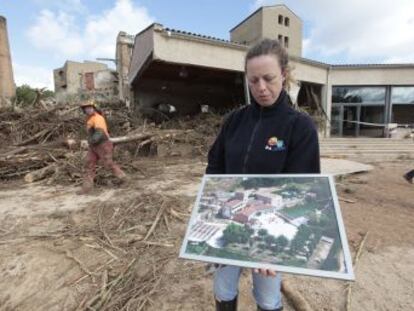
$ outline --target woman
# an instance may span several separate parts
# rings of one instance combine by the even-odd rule
[[[237,174],[320,173],[319,145],[317,131],[310,117],[294,110],[290,105],[289,97],[285,90],[286,82],[289,78],[288,57],[287,53],[277,40],[264,39],[250,49],[245,57],[245,70],[252,99],[251,105],[245,106],[232,113],[226,120],[217,138],[209,152],[206,174]],[[260,269],[253,271],[253,294],[256,300],[259,310],[283,310],[280,290],[281,276],[274,271]],[[214,280],[214,290],[217,310],[237,310],[237,303],[238,285],[241,268],[232,266],[223,266],[216,270]]]
[[[86,100],[81,103],[81,108],[83,112],[87,117],[86,124],[88,135],[88,154],[87,152],[85,167],[86,171],[82,188],[77,194],[88,194],[93,188],[97,161],[101,160],[105,167],[111,169],[116,177],[118,177],[122,182],[126,180],[127,176],[113,160],[112,156],[113,150],[113,144],[109,139],[109,135],[106,122],[100,111],[96,107],[94,100]]]

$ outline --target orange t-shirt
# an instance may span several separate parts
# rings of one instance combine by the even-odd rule
[[[103,116],[98,113],[95,112],[93,115],[88,118],[87,123],[87,130],[89,130],[92,128],[96,129],[100,129],[104,131],[108,138],[109,138],[109,135],[106,122]]]

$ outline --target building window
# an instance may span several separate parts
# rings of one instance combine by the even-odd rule
[[[406,86],[402,87],[392,87],[391,98],[392,103],[395,104],[414,104],[414,87],[410,86]]]
[[[289,37],[285,36],[284,39],[284,45],[287,49],[289,46]]]
[[[283,17],[284,16],[280,15],[278,17],[278,23],[282,25],[283,23]]]
[[[332,102],[340,104],[341,103],[358,104],[358,103],[366,105],[385,105],[385,87],[371,87],[349,86],[335,86],[332,90]]]
[[[283,44],[283,36],[279,34],[278,36],[278,40],[280,44]]]
[[[285,17],[284,22],[285,26],[289,27],[290,23],[290,19],[287,17]]]
[[[391,101],[392,105],[391,122],[396,123],[405,124],[409,124],[413,123],[414,117],[414,86],[391,86]]]
[[[383,127],[377,125],[386,122],[386,86],[334,86],[332,89],[332,98],[331,135],[354,136],[383,137],[384,133]]]

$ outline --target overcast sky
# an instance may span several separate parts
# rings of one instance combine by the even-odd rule
[[[303,57],[329,63],[414,63],[414,0],[399,0],[395,1],[377,0],[315,0],[311,1],[287,0],[283,2],[271,0],[100,0],[0,0],[0,14],[7,18],[16,85],[27,83],[34,87],[46,86],[53,89],[52,70],[62,66],[66,60],[93,60],[97,57],[115,58],[115,37],[120,30],[134,35],[153,22],[157,22],[169,27],[222,38],[229,39],[229,30],[260,6],[284,3],[303,20],[304,30]]]

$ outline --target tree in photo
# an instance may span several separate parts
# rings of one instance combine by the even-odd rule
[[[250,234],[247,228],[243,226],[237,225],[233,223],[230,223],[223,232],[223,238],[225,245],[232,243],[245,243],[249,242]]]
[[[268,236],[268,231],[265,229],[259,229],[258,231],[258,235],[262,237],[266,236],[267,234]]]
[[[281,235],[277,237],[275,242],[277,249],[278,253],[279,252],[283,251],[286,246],[288,245],[289,241],[284,235]]]

